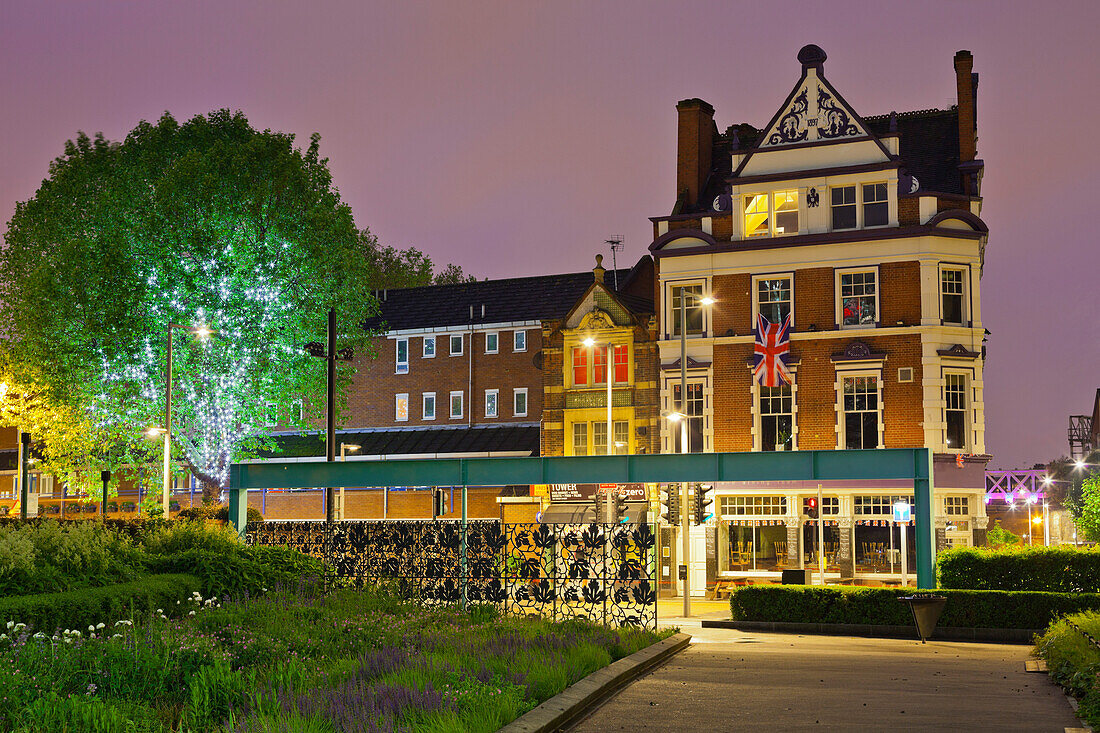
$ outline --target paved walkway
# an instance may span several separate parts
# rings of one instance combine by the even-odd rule
[[[834,729],[839,730],[933,730],[1062,731],[1079,725],[1062,691],[1045,675],[1023,671],[1029,650],[1027,646],[897,640],[775,634],[700,628],[698,620],[662,617],[661,625],[678,625],[694,637],[692,645],[656,670],[634,682],[574,727],[576,731],[693,731]],[[700,615],[719,617],[720,611],[698,608]]]

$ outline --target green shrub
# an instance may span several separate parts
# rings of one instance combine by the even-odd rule
[[[0,526],[0,595],[52,592],[122,582],[137,578],[142,568],[142,554],[126,534],[97,522],[65,522],[47,520],[38,522]]]
[[[227,506],[210,504],[184,509],[177,515],[179,519],[192,519],[228,521],[229,517],[229,510]],[[246,522],[250,523],[254,522],[261,523],[265,521],[261,512],[253,507],[247,507]]]
[[[177,521],[154,529],[143,536],[142,545],[147,552],[156,555],[172,555],[192,550],[202,550],[219,554],[231,554],[237,552],[241,547],[236,531],[229,527],[194,521]]]
[[[937,563],[940,585],[945,588],[982,590],[1041,591],[1061,593],[1084,592],[1093,593],[1100,592],[1100,550],[1061,546],[988,549],[964,547],[949,549],[938,554]]]
[[[195,592],[200,590],[199,578],[186,574],[151,575],[128,583],[54,593],[4,597],[0,599],[0,624],[12,621],[26,624],[35,629],[50,633],[59,628],[82,628],[102,622],[107,623],[153,613],[159,608],[166,609],[175,608],[177,601],[185,601]]]
[[[1100,674],[1100,650],[1081,634],[1069,621],[1095,637],[1100,636],[1100,613],[1086,612],[1055,621],[1036,641],[1034,654],[1045,660],[1050,677],[1078,700],[1078,715],[1094,726],[1100,725],[1100,686],[1097,679]]]
[[[262,546],[252,547],[238,545],[235,552],[215,552],[202,548],[193,548],[175,554],[152,557],[148,563],[151,570],[164,573],[187,573],[200,579],[202,595],[235,598],[261,595],[267,590],[279,588],[293,589],[304,583],[324,583],[333,581],[333,571],[319,560],[287,548]]]
[[[808,623],[909,625],[913,622],[908,609],[898,598],[912,593],[912,589],[839,586],[760,586],[741,587],[730,594],[732,620]],[[938,624],[945,627],[981,628],[1043,629],[1056,617],[1088,610],[1100,610],[1100,594],[956,590],[940,589],[935,592],[948,599]]]

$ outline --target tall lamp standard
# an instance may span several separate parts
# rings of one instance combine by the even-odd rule
[[[606,429],[607,433],[606,448],[607,455],[614,455],[612,405],[612,370],[613,352],[612,345],[609,339],[606,349],[605,365],[606,377]],[[608,525],[614,522],[614,502],[610,489],[605,496],[605,520]],[[595,364],[595,351],[594,347],[595,341],[592,337],[587,337],[581,342],[587,347],[591,349],[593,354],[593,364]]]
[[[339,505],[338,510],[335,514],[335,519],[342,522],[345,518],[345,487],[341,486],[339,493]],[[346,462],[347,456],[347,452],[351,452],[358,451],[362,446],[350,443],[341,443],[340,450],[341,461]]]
[[[679,318],[681,350],[680,359],[681,374],[680,387],[680,410],[665,415],[674,423],[680,422],[680,453],[689,453],[688,436],[688,422],[689,414],[687,405],[686,352],[686,302],[688,295],[685,287],[680,286]],[[683,584],[683,617],[691,617],[690,591],[690,504],[688,496],[688,486],[686,482],[681,482],[681,525],[683,565],[685,569]],[[711,296],[705,296],[698,299],[700,306],[709,306],[717,302]]]
[[[205,325],[189,326],[171,323],[167,327],[167,360],[166,401],[164,431],[163,474],[162,495],[162,509],[165,520],[169,517],[169,497],[171,485],[170,455],[171,447],[171,433],[173,369],[173,329],[178,329],[195,335],[200,340],[204,340],[215,333]]]

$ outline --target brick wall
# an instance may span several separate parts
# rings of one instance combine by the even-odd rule
[[[345,515],[347,519],[383,519],[383,501],[386,505],[386,517],[390,519],[432,519],[432,492],[427,490],[389,491],[384,500],[382,489],[357,489],[345,491]],[[299,492],[269,492],[266,496],[266,511],[264,496],[259,492],[249,492],[249,506],[264,512],[265,520],[324,520],[323,490]],[[469,487],[467,494],[467,516],[471,519],[500,519],[500,510],[496,499],[501,489],[494,487]],[[446,502],[447,512],[440,518],[461,519],[461,490],[456,488],[452,497],[448,490]]]
[[[472,419],[475,424],[500,424],[539,421],[542,408],[542,376],[534,362],[541,345],[541,330],[537,327],[527,328],[527,350],[514,353],[513,329],[498,331],[498,354],[485,354],[485,332],[463,333],[463,354],[450,356],[449,333],[436,334],[436,355],[428,359],[423,357],[423,336],[409,336],[409,371],[404,374],[396,374],[396,338],[379,338],[374,341],[378,357],[357,359],[355,365],[356,371],[348,391],[348,417],[343,427],[352,428],[466,425]],[[513,411],[513,388],[528,388],[527,416],[514,416]],[[451,391],[461,391],[465,394],[462,419],[451,419],[449,415],[449,396]],[[434,420],[422,419],[422,396],[423,392],[436,392],[436,416]],[[401,393],[409,394],[409,420],[400,422],[395,420],[395,396]],[[498,389],[498,418],[485,418],[485,389]],[[470,363],[472,357],[472,390],[470,390]]]

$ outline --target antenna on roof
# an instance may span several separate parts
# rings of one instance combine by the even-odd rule
[[[610,247],[613,259],[614,286],[616,291],[618,291],[617,266],[617,262],[616,253],[624,248],[624,239],[622,235],[613,235],[605,241]]]

